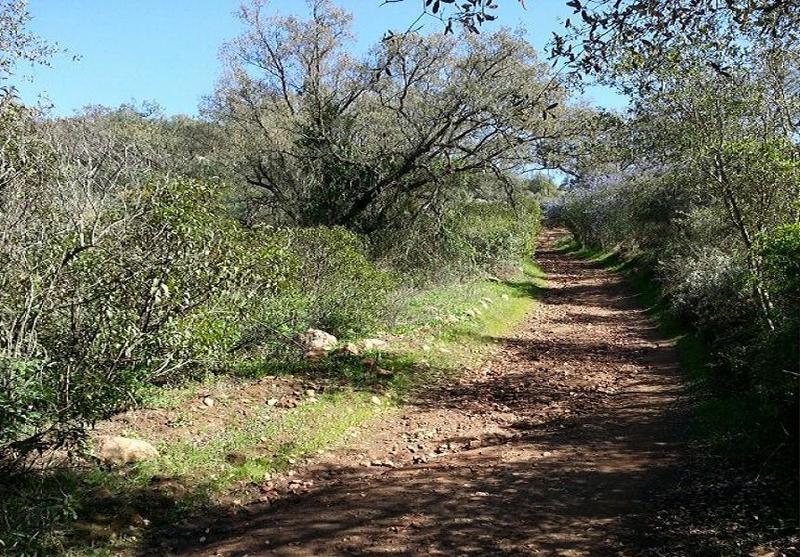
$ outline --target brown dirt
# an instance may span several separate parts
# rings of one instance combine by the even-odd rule
[[[193,444],[202,445],[219,436],[220,430],[238,427],[259,416],[276,416],[286,409],[297,405],[307,398],[306,391],[312,388],[318,395],[328,387],[325,380],[310,381],[292,376],[279,377],[266,376],[258,380],[242,379],[227,377],[209,385],[197,385],[184,394],[185,400],[179,401],[177,405],[164,408],[136,408],[121,413],[106,421],[99,423],[94,430],[93,435],[128,435],[132,433],[137,437],[153,442],[157,441],[168,444],[191,439]],[[272,408],[265,403],[272,398],[278,403]],[[211,405],[204,403],[211,398]]]
[[[213,512],[150,544],[152,554],[249,556],[264,555],[626,555],[652,554],[633,539],[641,539],[641,529],[653,519],[655,495],[671,484],[684,447],[686,417],[676,357],[673,349],[647,318],[620,277],[552,249],[555,232],[545,233],[538,259],[550,282],[541,290],[535,311],[514,334],[500,340],[500,350],[483,366],[466,374],[458,382],[424,392],[399,415],[390,416],[350,447],[320,457],[306,469],[264,486],[265,499],[236,512]]]

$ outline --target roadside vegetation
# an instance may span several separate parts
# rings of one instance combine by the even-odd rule
[[[45,63],[60,51],[29,32],[25,0],[0,0],[0,498],[0,553],[42,555],[131,547],[143,533],[224,498],[234,507],[268,495],[257,491],[266,481],[342,441],[423,389],[435,387],[491,352],[492,340],[521,321],[536,295],[540,277],[533,258],[543,216],[571,230],[574,250],[631,275],[667,333],[681,336],[678,347],[705,396],[700,422],[707,438],[797,471],[800,312],[800,57],[797,3],[728,2],[697,10],[698,2],[567,2],[577,15],[550,44],[554,63],[538,54],[523,33],[483,26],[494,19],[495,2],[425,2],[426,10],[443,19],[445,33],[390,33],[359,58],[350,51],[352,17],[330,0],[311,0],[305,17],[275,15],[264,1],[245,2],[238,12],[243,33],[221,46],[219,78],[194,117],[164,115],[156,104],[90,107],[60,119],[19,99],[12,83],[20,63]],[[150,457],[118,466],[101,456],[99,436],[151,441]],[[589,107],[574,94],[591,80],[615,88],[632,100],[625,114]],[[558,171],[559,185],[544,171]]]
[[[618,253],[649,284],[650,297],[665,320],[687,326],[707,354],[702,378],[709,397],[707,408],[716,407],[702,420],[740,452],[749,451],[763,462],[782,460],[797,472],[798,400],[800,353],[800,164],[797,137],[800,109],[797,32],[781,27],[797,20],[797,5],[779,2],[769,14],[759,11],[766,6],[733,2],[693,13],[687,2],[664,3],[664,8],[686,14],[660,26],[657,17],[623,7],[609,17],[626,16],[628,24],[650,32],[643,47],[646,57],[624,48],[603,51],[601,80],[627,94],[632,101],[626,114],[606,114],[591,133],[575,144],[568,166],[572,175],[563,198],[552,206],[548,216],[567,226],[584,249]],[[764,25],[774,29],[768,34],[756,30]],[[725,423],[742,425],[725,432]]]
[[[671,314],[694,328],[709,353],[710,382],[719,396],[746,399],[747,415],[760,417],[749,421],[771,430],[772,447],[762,446],[765,457],[778,448],[787,455],[797,455],[798,353],[800,290],[800,164],[791,130],[797,114],[797,99],[788,92],[797,61],[793,53],[754,48],[750,57],[744,57],[730,77],[719,75],[702,61],[703,52],[688,52],[672,67],[647,76],[658,83],[658,93],[640,92],[631,115],[606,140],[610,155],[602,171],[595,167],[575,179],[575,187],[555,211],[583,246],[603,250],[617,250],[634,260],[659,287]],[[678,77],[687,75],[697,76],[692,82]],[[743,415],[732,408],[731,417]]]
[[[204,101],[202,118],[164,117],[155,106],[90,107],[72,117],[55,118],[18,100],[10,86],[0,101],[0,230],[0,470],[3,477],[0,540],[4,552],[40,556],[137,535],[149,522],[168,519],[291,466],[296,461],[331,446],[420,386],[432,387],[485,352],[492,345],[485,338],[521,320],[531,299],[530,261],[541,221],[537,195],[524,172],[544,165],[541,142],[563,124],[550,117],[566,93],[524,39],[502,31],[464,46],[446,37],[410,34],[377,44],[364,61],[347,54],[350,16],[327,1],[313,2],[308,19],[272,16],[260,2],[242,8],[243,34],[222,48],[224,66],[218,86]],[[25,3],[5,1],[1,42],[15,47],[0,77],[10,79],[17,60],[44,61],[56,50],[27,32]],[[106,437],[149,441],[148,458],[131,466],[114,467],[103,457]],[[219,411],[216,422],[197,417]]]

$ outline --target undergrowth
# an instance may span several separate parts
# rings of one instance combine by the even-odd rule
[[[82,468],[57,469],[44,475],[31,475],[6,489],[0,520],[3,545],[7,551],[27,555],[106,555],[135,546],[148,530],[171,524],[226,497],[235,497],[238,489],[286,471],[306,457],[342,443],[378,415],[396,411],[405,400],[413,398],[416,389],[427,388],[483,360],[494,348],[496,339],[524,318],[541,283],[542,273],[534,263],[527,261],[513,279],[472,281],[422,290],[409,298],[389,333],[393,340],[388,350],[366,354],[392,374],[379,378],[362,364],[363,357],[331,357],[312,365],[256,361],[235,366],[228,375],[210,375],[201,382],[170,389],[150,389],[142,398],[149,408],[180,408],[196,395],[198,387],[261,379],[266,376],[287,375],[335,378],[337,386],[294,408],[280,410],[266,405],[253,416],[220,432],[203,445],[188,439],[175,443],[156,443],[160,458],[123,469],[110,469],[90,461]]]

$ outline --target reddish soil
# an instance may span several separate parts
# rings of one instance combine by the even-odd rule
[[[333,555],[617,555],[667,554],[648,548],[646,530],[657,519],[658,499],[675,484],[685,445],[686,408],[674,350],[649,321],[620,277],[552,249],[556,233],[547,233],[537,258],[548,277],[548,286],[537,293],[537,308],[515,333],[499,340],[500,349],[483,367],[466,373],[459,382],[426,390],[400,414],[386,419],[348,447],[323,456],[295,475],[265,484],[263,500],[238,510],[220,509],[165,536],[155,537],[147,552],[180,556]]]

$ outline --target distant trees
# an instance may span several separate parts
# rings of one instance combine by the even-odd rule
[[[205,114],[220,126],[235,147],[231,150],[233,167],[250,185],[262,192],[260,202],[278,221],[298,225],[340,225],[370,233],[437,204],[457,176],[487,172],[506,182],[508,173],[525,165],[541,164],[540,146],[555,135],[560,122],[553,117],[566,94],[524,40],[505,31],[459,43],[445,36],[392,35],[374,47],[363,61],[356,60],[344,49],[349,37],[350,17],[325,0],[311,1],[311,18],[305,22],[292,17],[268,17],[260,1],[243,7],[240,14],[247,30],[224,48],[225,72],[214,93],[205,103]]]

